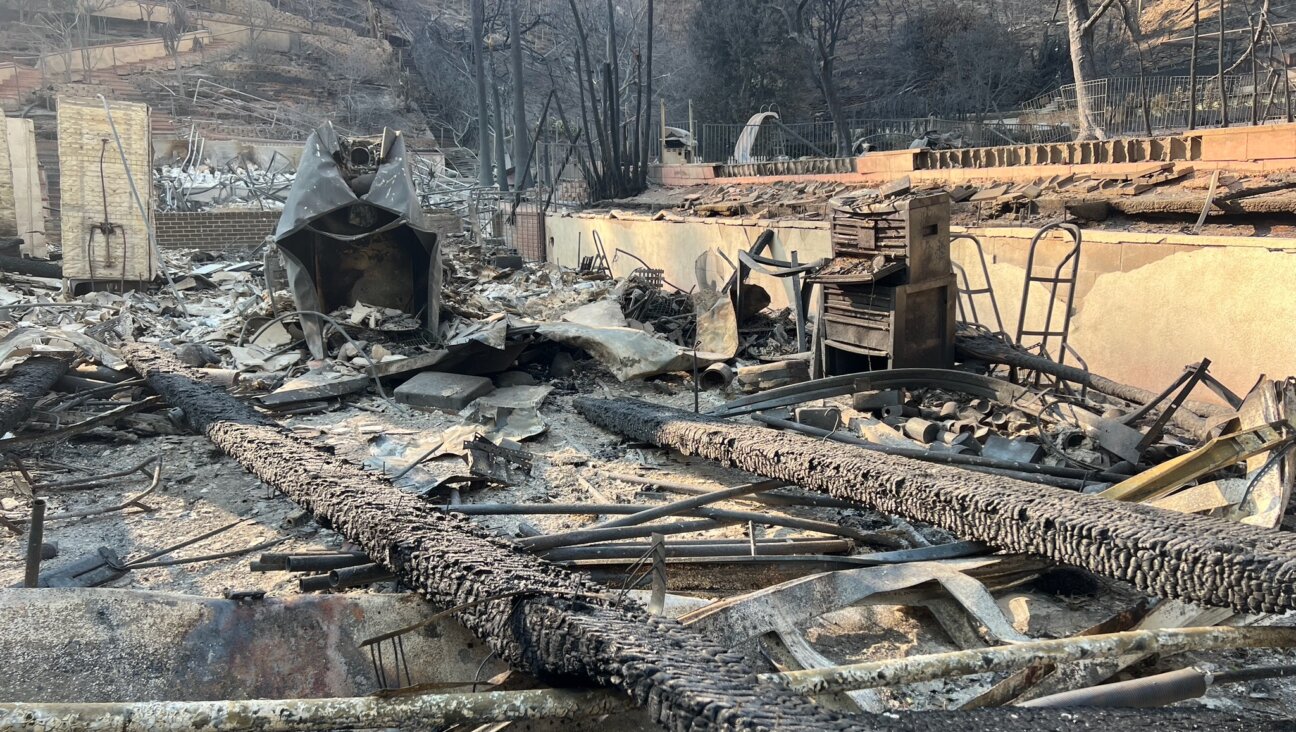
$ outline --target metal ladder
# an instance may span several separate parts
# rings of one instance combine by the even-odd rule
[[[1021,308],[1015,334],[1015,344],[1026,350],[1037,350],[1040,355],[1064,364],[1068,352],[1081,359],[1068,343],[1082,243],[1081,229],[1074,224],[1058,222],[1042,227],[1032,239],[1025,268]],[[1039,245],[1046,235],[1056,229],[1070,235],[1073,245],[1059,261],[1050,276],[1037,275],[1035,271]],[[1027,329],[1027,321],[1033,286],[1036,282],[1048,286],[1049,301],[1043,323]],[[1065,306],[1059,325],[1053,325],[1060,291],[1065,285]],[[1038,343],[1025,343],[1027,338],[1039,338]],[[1035,381],[1039,382],[1041,375],[1036,372]]]
[[[976,304],[976,296],[988,295],[996,329],[995,332],[1001,334],[1005,332],[1004,326],[985,257],[982,242],[976,235],[964,233],[951,237],[951,244],[960,239],[968,239],[976,249],[985,286],[978,289],[972,289],[966,270],[957,262],[952,263],[956,274],[960,277],[959,296],[957,303],[959,320],[969,323],[981,323]],[[966,307],[964,303],[965,297],[967,302]]]

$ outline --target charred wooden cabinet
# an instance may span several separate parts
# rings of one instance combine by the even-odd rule
[[[833,260],[814,277],[822,291],[816,353],[822,374],[829,375],[884,368],[949,367],[953,362],[957,288],[950,261],[950,206],[947,194],[941,193],[887,199],[842,197],[831,202]]]

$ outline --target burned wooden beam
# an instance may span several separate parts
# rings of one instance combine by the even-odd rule
[[[636,603],[604,594],[598,585],[531,555],[460,516],[445,513],[379,477],[293,436],[218,388],[201,382],[198,375],[155,346],[133,345],[125,348],[127,359],[167,401],[183,410],[189,423],[258,478],[288,494],[438,606],[459,608],[455,615],[505,661],[551,685],[602,685],[625,691],[658,724],[669,730],[889,730],[923,732],[1010,732],[1032,730],[1091,730],[1137,725],[1147,732],[1209,727],[1214,731],[1282,729],[1281,724],[1211,710],[1100,710],[1080,716],[1056,710],[983,710],[973,713],[909,713],[872,717],[845,717],[791,691],[760,681],[742,656],[668,618],[648,614]]]
[[[1203,516],[1181,514],[883,454],[842,443],[826,450],[821,440],[743,425],[632,400],[609,401],[586,398],[575,401],[578,411],[595,424],[638,440],[715,460],[763,477],[783,480],[883,511],[934,524],[965,539],[978,540],[1011,552],[1032,553],[1129,583],[1149,594],[1234,609],[1239,612],[1282,612],[1296,608],[1296,536]]]
[[[0,385],[0,435],[14,431],[30,417],[35,401],[50,391],[59,378],[66,374],[68,367],[68,361],[52,358],[37,357],[29,359],[14,367],[6,379]]]

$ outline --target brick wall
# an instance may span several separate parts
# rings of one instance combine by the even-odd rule
[[[279,211],[224,211],[191,213],[173,212],[159,212],[155,214],[155,231],[159,247],[188,248],[210,250],[218,250],[240,248],[251,248],[261,244],[265,237],[273,234],[280,216]]]

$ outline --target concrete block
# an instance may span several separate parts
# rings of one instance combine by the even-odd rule
[[[461,410],[474,400],[493,391],[494,387],[489,378],[450,373],[429,371],[421,373],[395,389],[395,397],[398,402],[412,406],[457,411]]]
[[[795,422],[820,429],[832,431],[843,427],[840,409],[833,407],[803,407],[795,409]]]
[[[852,405],[854,409],[863,412],[874,412],[879,411],[888,406],[899,406],[902,402],[902,396],[898,390],[890,389],[886,390],[870,390],[857,392],[853,396]]]

